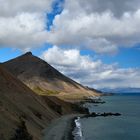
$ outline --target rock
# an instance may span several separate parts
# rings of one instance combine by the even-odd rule
[[[102,117],[113,116],[120,116],[122,114],[118,113],[114,113],[110,112],[105,113],[107,112],[101,113],[97,113],[93,112],[90,114],[86,114],[88,115],[83,116],[83,118],[93,117],[104,116]]]

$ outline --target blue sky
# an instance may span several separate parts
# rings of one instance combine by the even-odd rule
[[[24,3],[17,1],[11,10],[11,11],[3,9],[4,5],[9,5],[8,1],[3,2],[0,8],[0,31],[1,29],[0,38],[0,62],[4,62],[15,57],[19,56],[28,51],[32,51],[33,54],[40,57],[51,64],[65,74],[83,84],[98,88],[116,88],[120,86],[125,87],[140,87],[138,84],[140,82],[139,78],[140,70],[140,38],[139,40],[140,32],[139,26],[140,20],[140,3],[136,0],[132,2],[129,0],[119,1],[108,0],[105,2],[86,0],[88,1],[80,0],[75,1],[73,0],[41,0],[39,4],[38,1],[33,3],[26,0]],[[130,77],[125,77],[127,73]],[[122,81],[122,83],[118,83],[117,81]],[[128,7],[128,1],[130,5]],[[121,3],[121,6],[117,6]],[[131,82],[132,79],[133,85]]]
[[[97,54],[93,51],[87,49],[85,50],[81,50],[81,55],[89,55],[94,59],[101,59],[104,63],[109,64],[114,63],[118,63],[119,66],[125,68],[129,68],[129,67],[133,68],[140,67],[140,45],[137,45],[137,46],[129,48],[120,48],[117,53],[112,55],[113,54]],[[48,13],[46,13],[46,17],[48,20],[46,24],[47,30],[50,30],[51,25],[52,26],[55,16],[61,14],[61,13],[63,10],[63,6],[64,0],[60,0],[52,3],[52,10]],[[3,62],[13,58],[17,56],[22,55],[23,52],[17,49],[14,49],[9,47],[3,48],[1,48],[0,53],[1,53],[0,62]],[[50,47],[52,47],[52,45],[48,44],[46,44],[42,46],[44,47],[36,48],[38,49],[33,49],[32,51],[34,55],[40,56],[42,52]]]
[[[120,67],[127,68],[131,67],[132,68],[139,68],[140,66],[140,60],[139,62],[140,58],[140,50],[136,47],[137,48],[133,47],[135,48],[121,48],[118,52],[117,54],[110,56],[109,55],[105,56],[101,56],[101,58],[103,62],[108,64],[115,63],[115,62],[119,64]]]
[[[96,54],[95,52],[88,50],[81,50],[81,55],[89,55],[91,56],[93,60],[101,59],[103,62],[107,64],[118,63],[119,66],[123,68],[140,68],[140,50],[139,46],[135,46],[137,47],[127,48],[120,48],[120,49],[117,54],[112,55],[106,54]],[[15,49],[9,47],[4,48],[6,47],[0,49],[0,62],[4,62],[11,59],[21,55],[24,53],[21,50]],[[52,45],[46,44],[43,47],[32,50],[32,53],[37,56],[40,56],[44,50],[45,50],[52,47]]]

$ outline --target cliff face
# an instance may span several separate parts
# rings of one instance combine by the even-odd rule
[[[40,140],[41,138],[41,130],[45,128],[49,124],[51,120],[61,116],[61,115],[70,113],[74,112],[70,104],[60,100],[54,97],[43,97],[36,94],[25,85],[19,80],[16,78],[10,73],[2,66],[0,64],[0,139],[3,140],[9,140],[9,139],[15,132],[15,130],[19,124],[21,119],[25,121],[25,124],[29,133],[33,136],[34,140]]]
[[[88,96],[95,96],[100,94],[95,90],[92,90],[86,87],[85,87],[69,78],[64,75],[58,71],[46,62],[35,56],[33,56],[31,52],[29,52],[12,60],[8,61],[3,64],[7,69],[10,72],[23,82],[30,88],[38,94],[41,95],[53,95],[61,97],[67,99],[75,99],[82,98]]]

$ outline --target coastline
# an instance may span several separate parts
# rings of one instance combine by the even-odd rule
[[[75,127],[75,123],[74,121],[78,116],[82,116],[85,114],[74,114],[70,115],[66,115],[59,118],[55,120],[54,119],[52,123],[50,123],[50,124],[47,128],[43,130],[43,140],[74,140],[74,136],[72,135],[72,131],[73,131]]]
[[[75,118],[73,122],[74,125],[72,133],[73,139],[74,140],[82,140],[83,139],[83,135],[82,131],[81,122],[80,122],[82,117],[84,116],[80,117],[82,116]]]
[[[75,105],[81,108],[78,109],[80,109],[79,111],[79,113],[81,109],[81,113],[72,114],[66,115],[61,116],[61,117],[54,120],[53,119],[49,126],[45,129],[43,131],[43,140],[75,140],[75,136],[76,136],[79,130],[78,129],[76,122],[77,119],[78,121],[78,117],[82,118],[88,115],[90,115],[90,113],[88,109],[88,108],[82,106],[82,107],[79,106],[84,104],[82,103],[89,103],[87,102],[93,103],[102,104],[102,100],[100,99],[95,99],[89,98],[89,99],[82,102],[79,102],[79,103]],[[74,130],[77,129],[76,133],[74,133]],[[84,114],[82,114],[83,112],[84,109]]]
[[[51,124],[45,129],[43,133],[44,133],[44,139],[42,140],[81,140],[83,139],[83,135],[82,133],[80,119],[84,118],[95,117],[103,117],[116,116],[120,116],[121,114],[122,113],[106,112],[97,113],[95,112],[89,112],[89,111],[87,112],[82,114],[82,111],[79,115],[79,113],[69,115],[65,115],[57,119],[58,120],[53,120]],[[84,103],[102,104],[106,102],[101,100],[103,99],[98,98],[100,99],[94,99],[86,100]],[[81,106],[82,107],[85,109],[85,107]],[[80,105],[83,105],[83,101],[82,104]],[[88,109],[87,107],[86,110]]]

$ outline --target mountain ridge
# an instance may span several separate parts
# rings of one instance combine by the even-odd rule
[[[24,84],[18,79],[14,76],[5,68],[4,68],[2,64],[0,64],[0,140],[8,140],[13,136],[16,131],[16,129],[19,124],[21,119],[25,121],[25,124],[29,132],[33,137],[34,140],[41,140],[42,136],[42,132],[41,134],[42,129],[46,128],[50,121],[59,117],[62,115],[66,114],[77,113],[79,108],[78,107],[73,105],[73,104],[68,103],[56,98],[57,97],[41,96],[36,94],[28,87]]]
[[[9,140],[10,138],[13,134],[16,128],[19,123],[19,118],[23,118],[26,122],[27,127],[29,131],[34,137],[35,140],[37,140],[41,138],[40,130],[48,124],[50,120],[51,120],[59,116],[60,115],[54,112],[56,111],[51,110],[40,97],[35,94],[26,86],[19,80],[17,79],[8,72],[4,67],[0,65],[0,115],[0,122],[1,126],[0,127],[0,136],[3,136],[3,139]],[[36,113],[41,114],[44,119],[40,119],[35,115]]]
[[[123,94],[128,93],[140,93],[140,88],[133,88],[130,87],[126,88],[121,88],[107,89],[105,88],[100,90],[104,91],[103,92],[118,93],[125,93]]]
[[[58,96],[56,95],[58,95],[63,98],[73,98],[73,99],[86,97],[87,96],[96,96],[100,94],[101,93],[96,92],[96,90],[92,90],[76,82],[63,74],[57,70],[45,61],[35,56],[30,52],[28,52],[18,57],[3,63],[3,64],[9,72],[10,72],[14,75],[35,92],[38,94],[43,95],[47,95],[49,94]]]

